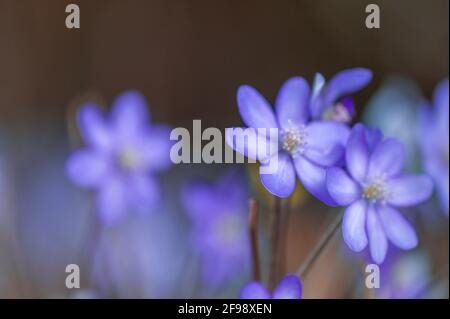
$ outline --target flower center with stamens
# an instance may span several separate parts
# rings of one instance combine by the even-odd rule
[[[385,203],[388,197],[388,191],[387,186],[383,177],[379,177],[374,179],[363,187],[363,198],[373,203]]]
[[[130,170],[134,169],[139,165],[140,159],[138,152],[130,148],[125,148],[125,149],[119,152],[118,155],[118,162],[120,166],[121,167],[126,170]]]
[[[307,133],[305,126],[297,127],[292,126],[289,128],[281,131],[281,135],[282,149],[294,156],[298,154],[303,154],[305,150]]]

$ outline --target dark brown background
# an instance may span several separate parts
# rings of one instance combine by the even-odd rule
[[[399,73],[415,78],[428,96],[437,81],[448,74],[448,0],[418,1],[375,1],[381,8],[381,30],[365,29],[365,6],[373,1],[349,0],[343,1],[308,0],[286,1],[252,0],[235,1],[129,0],[80,0],[76,1],[54,0],[0,0],[0,125],[5,126],[46,120],[59,121],[63,118],[69,104],[81,94],[94,92],[104,97],[108,103],[119,92],[128,88],[137,88],[147,96],[157,119],[188,126],[193,118],[200,118],[208,124],[227,125],[239,121],[235,101],[235,90],[242,82],[254,85],[269,98],[273,98],[282,82],[292,75],[302,75],[311,80],[315,71],[321,71],[328,77],[344,67],[363,66],[374,69],[375,79],[371,86],[361,94],[358,100],[362,103],[386,74]],[[81,30],[70,30],[65,27],[65,6],[71,2],[79,4],[81,11]]]

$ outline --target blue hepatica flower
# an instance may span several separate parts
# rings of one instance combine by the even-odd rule
[[[349,95],[365,87],[372,80],[372,71],[362,68],[355,68],[341,71],[331,78],[327,83],[322,74],[317,73],[314,80],[310,103],[310,110],[312,118],[316,120],[331,120],[346,123],[350,123],[355,113],[353,100]]]
[[[81,106],[77,118],[80,131],[85,143],[85,148],[75,151],[68,159],[66,165],[66,171],[71,180],[78,186],[89,189],[96,190],[96,206],[100,219],[107,224],[112,224],[125,214],[129,210],[145,211],[156,203],[159,196],[159,185],[153,173],[166,168],[170,165],[170,129],[163,125],[149,125],[150,117],[144,97],[136,91],[129,91],[120,95],[113,104],[110,116],[106,118],[95,104],[86,104]]]
[[[296,275],[290,274],[285,277],[271,293],[260,283],[255,281],[247,284],[241,289],[240,298],[243,299],[301,299],[302,295],[302,284],[300,280]]]
[[[248,209],[248,194],[243,181],[234,170],[219,179],[217,183],[213,184],[203,181],[193,182],[184,189],[183,202],[192,221],[192,244],[202,261],[202,278],[211,288],[215,288],[245,273],[250,267],[250,249],[247,223]]]
[[[448,79],[444,79],[437,87],[434,93],[433,100],[434,108],[431,108],[427,105],[423,106],[419,118],[419,130],[418,138],[423,157],[425,170],[434,180],[436,187],[438,197],[442,208],[448,216],[449,210],[449,84]]]
[[[334,121],[319,119],[325,105],[336,101],[340,96],[354,91],[368,81],[371,75],[370,71],[363,69],[356,69],[342,72],[337,75],[326,85],[324,81],[315,84],[312,94],[307,82],[301,77],[295,77],[286,81],[281,88],[275,102],[275,115],[267,100],[253,88],[246,85],[240,87],[237,94],[237,102],[242,119],[249,128],[258,129],[259,139],[245,139],[244,134],[230,134],[241,128],[227,129],[226,138],[228,145],[238,152],[250,158],[261,161],[262,165],[270,165],[271,157],[276,156],[278,164],[276,171],[270,174],[261,174],[260,178],[263,185],[274,195],[284,198],[289,196],[294,191],[297,175],[307,190],[328,205],[336,205],[334,201],[329,195],[325,185],[326,168],[338,165],[343,162],[344,154],[344,147],[350,131],[347,125]],[[259,129],[277,130],[279,143],[275,146],[271,134],[267,135],[259,133]],[[271,145],[270,151],[266,153],[267,144]]]
[[[395,139],[389,138],[382,140],[381,132],[377,130],[368,130],[361,124],[357,124],[352,130],[346,148],[346,165],[348,172],[338,167],[330,168],[327,173],[327,187],[331,196],[339,205],[347,206],[343,220],[343,237],[350,249],[356,252],[360,252],[369,244],[372,259],[379,264],[384,261],[388,247],[388,240],[398,248],[406,250],[416,247],[418,241],[415,231],[402,215],[398,212],[397,208],[412,206],[421,203],[430,197],[433,187],[431,179],[424,175],[407,175],[401,173],[404,164],[405,152],[402,144]]]

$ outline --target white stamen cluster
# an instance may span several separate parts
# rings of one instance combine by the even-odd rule
[[[344,106],[343,104],[339,102],[332,106],[326,109],[322,116],[323,121],[324,120],[330,120],[339,122],[343,123],[347,123],[351,122],[351,116],[348,111]]]
[[[302,155],[305,151],[305,148],[307,144],[307,139],[306,141],[307,135],[306,127],[303,125],[299,127],[296,127],[292,125],[289,125],[290,127],[281,131],[282,149],[289,153],[295,158],[298,154]]]
[[[120,166],[121,167],[126,170],[131,170],[137,167],[139,163],[139,157],[136,151],[135,151],[131,149],[125,149],[118,153],[118,162]]]
[[[374,178],[368,183],[363,187],[363,198],[374,204],[377,203],[385,204],[388,198],[389,193],[387,185],[385,181],[385,177],[381,175]]]

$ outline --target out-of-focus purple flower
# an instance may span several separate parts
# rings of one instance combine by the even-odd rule
[[[100,219],[106,224],[112,224],[122,217],[129,210],[145,210],[154,205],[159,197],[159,186],[154,173],[170,166],[170,129],[165,125],[149,125],[150,117],[144,97],[140,93],[133,91],[127,91],[120,95],[113,104],[110,116],[106,118],[95,104],[83,104],[78,113],[78,124],[85,143],[85,147],[74,152],[66,162],[66,171],[71,180],[78,186],[89,189],[96,190],[96,205]]]
[[[312,118],[316,120],[331,120],[346,123],[350,123],[355,113],[353,100],[349,95],[365,87],[372,80],[372,72],[364,68],[354,68],[352,69],[344,70],[338,73],[330,79],[327,84],[322,74],[317,73],[314,80],[310,103],[310,110]]]
[[[271,293],[261,283],[254,281],[247,284],[241,289],[240,298],[243,299],[301,299],[302,295],[302,284],[300,280],[296,275],[290,274],[285,277]]]
[[[343,220],[343,237],[350,249],[356,252],[360,252],[369,244],[372,259],[379,264],[384,261],[388,248],[388,240],[400,249],[407,250],[416,247],[418,240],[415,231],[403,216],[398,212],[397,208],[413,206],[418,204],[429,198],[432,192],[433,186],[431,179],[427,176],[402,174],[405,152],[402,144],[393,138],[381,139],[381,132],[374,130],[368,130],[361,124],[357,124],[352,130],[346,148],[346,171],[338,167],[330,168],[327,172],[327,188],[333,199],[341,206],[347,206]]]
[[[377,296],[381,298],[411,299],[426,298],[430,292],[426,289],[431,280],[431,267],[429,258],[424,252],[418,251],[400,255],[396,250],[393,254],[389,253],[385,263],[380,268],[380,281],[381,279],[380,288],[377,292]]]
[[[419,124],[418,137],[420,146],[422,153],[425,171],[433,178],[436,186],[437,195],[443,210],[448,216],[449,210],[449,85],[448,78],[439,83],[435,90],[433,98],[433,109],[428,105],[424,105],[420,113],[419,120]]]
[[[270,148],[273,152],[264,152],[266,145],[260,141],[267,141],[267,145],[274,142],[271,134],[260,137],[256,140],[246,139],[244,135],[238,136],[229,134],[237,129],[228,129],[226,136],[227,144],[238,152],[248,157],[261,161],[263,166],[270,164],[273,157],[277,157],[277,168],[275,172],[270,174],[260,174],[261,183],[274,195],[284,198],[290,196],[294,190],[297,175],[307,190],[328,205],[336,205],[329,195],[325,184],[326,168],[331,166],[338,165],[343,161],[345,144],[350,130],[345,124],[332,121],[311,121],[310,105],[311,95],[308,83],[301,77],[295,77],[286,81],[281,88],[275,102],[275,115],[267,100],[253,88],[246,85],[240,87],[237,94],[237,102],[242,119],[249,128],[274,130],[278,132],[278,144]],[[333,95],[337,94],[340,81],[334,80],[332,88]],[[342,87],[345,88],[346,77],[339,77]]]
[[[409,171],[421,171],[418,161],[419,155],[419,148],[417,136],[417,125],[405,125],[405,123],[415,123],[417,118],[418,103],[421,99],[421,93],[416,83],[410,79],[399,76],[389,76],[370,98],[365,108],[362,119],[368,125],[379,128],[385,136],[395,137],[400,140],[405,147],[406,151],[405,168]]]
[[[246,274],[250,267],[250,244],[247,225],[248,207],[248,194],[244,181],[234,170],[219,179],[216,184],[200,181],[193,182],[185,188],[183,196],[184,205],[192,221],[192,231],[191,236],[193,247],[202,260],[202,279],[210,287],[214,289],[227,282]]]

